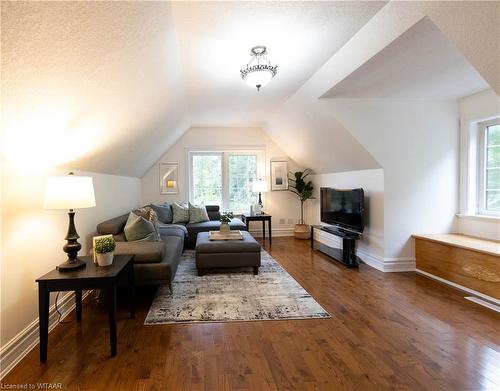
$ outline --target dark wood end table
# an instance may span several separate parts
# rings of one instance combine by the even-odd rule
[[[272,215],[266,214],[258,214],[252,215],[244,213],[242,216],[243,221],[246,225],[248,231],[249,229],[249,223],[252,221],[262,221],[263,239],[265,240],[266,236],[265,231],[265,224],[266,220],[268,223],[269,239],[270,245],[272,242],[272,234],[271,223]]]
[[[108,298],[110,343],[111,351],[111,356],[116,356],[117,352],[116,307],[116,293],[118,285],[128,285],[130,289],[130,316],[135,318],[135,308],[134,303],[135,299],[133,255],[115,255],[112,266],[101,267],[93,263],[92,257],[88,256],[78,257],[87,264],[84,268],[61,272],[56,269],[37,279],[39,291],[39,322],[40,344],[40,362],[47,362],[49,313],[49,304],[50,292],[75,291],[76,311],[77,322],[82,320],[82,290],[97,289],[102,289],[106,291]]]

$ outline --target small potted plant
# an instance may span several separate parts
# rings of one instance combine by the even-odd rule
[[[313,185],[311,181],[305,181],[306,177],[311,173],[307,168],[303,171],[298,171],[294,173],[289,173],[289,184],[290,190],[299,197],[300,201],[300,219],[299,224],[296,224],[294,230],[294,236],[299,239],[306,239],[310,238],[310,231],[309,226],[305,224],[304,217],[304,203],[309,199],[314,199],[313,194]]]
[[[99,266],[108,266],[112,264],[114,255],[114,251],[116,246],[115,240],[110,236],[105,236],[107,237],[96,238],[95,245],[94,249],[96,254],[97,262]]]
[[[226,233],[230,231],[230,227],[229,224],[233,218],[234,217],[233,212],[225,212],[224,214],[223,212],[220,218],[221,225],[220,226],[220,232]]]

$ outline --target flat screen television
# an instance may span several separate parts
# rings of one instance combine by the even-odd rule
[[[325,188],[320,188],[321,222],[326,224],[333,225],[352,231],[362,233],[364,229],[364,192],[362,188],[345,190],[341,189]]]

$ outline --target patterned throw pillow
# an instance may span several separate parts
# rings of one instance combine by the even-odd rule
[[[154,227],[152,223],[141,216],[131,212],[128,217],[127,222],[124,228],[124,233],[127,241],[156,241],[156,233]]]
[[[188,205],[181,205],[176,203],[172,203],[173,220],[172,221],[173,224],[186,223],[190,222],[189,221],[189,209]]]
[[[194,205],[189,202],[188,204],[189,214],[189,223],[199,223],[209,221],[209,219],[206,208],[204,204],[202,204],[198,206]]]
[[[155,240],[157,241],[161,241],[160,233],[159,228],[159,224],[158,217],[155,211],[150,207],[142,207],[137,210],[137,214],[152,223],[155,231]]]
[[[162,204],[151,204],[147,206],[151,207],[156,213],[159,221],[164,224],[171,224],[173,216],[172,215],[172,211],[171,207],[169,203],[166,202]]]

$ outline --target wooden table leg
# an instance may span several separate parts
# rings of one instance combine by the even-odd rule
[[[114,283],[107,289],[109,304],[108,302],[109,320],[110,346],[111,350],[111,356],[116,356],[117,352],[117,341],[116,318],[116,286]]]
[[[40,348],[40,362],[47,362],[48,338],[49,309],[49,304],[50,292],[47,288],[44,283],[39,283],[39,326]]]
[[[271,223],[271,219],[269,219],[268,221],[269,237],[269,241],[271,245],[272,243],[272,232]]]
[[[265,231],[265,220],[262,220],[262,225],[263,235],[263,239],[264,241],[266,236]]]
[[[132,262],[129,267],[128,281],[129,285],[130,296],[129,300],[130,310],[130,316],[131,318],[135,318],[135,287],[134,272],[134,268]]]
[[[249,220],[247,219],[245,219],[245,222],[246,226],[248,232],[249,230]]]
[[[76,290],[75,293],[76,314],[77,321],[81,321],[82,317],[82,290]]]

